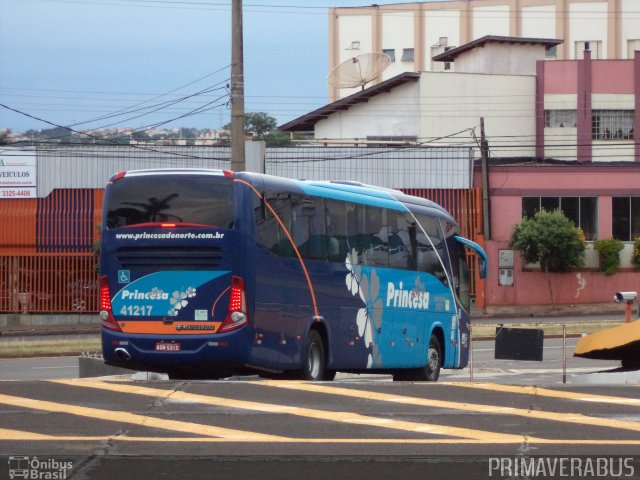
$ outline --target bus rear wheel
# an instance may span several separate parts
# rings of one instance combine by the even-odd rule
[[[305,350],[305,355],[302,376],[304,380],[313,381],[321,381],[325,379],[325,351],[322,339],[318,332],[311,330],[308,335]]]

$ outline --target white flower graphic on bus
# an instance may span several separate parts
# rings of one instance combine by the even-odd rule
[[[168,315],[177,316],[180,310],[188,305],[189,301],[188,299],[195,297],[196,293],[196,289],[190,286],[185,289],[186,290],[178,291],[179,290],[174,291],[170,300],[171,308],[168,312]]]
[[[347,269],[346,284],[348,289],[352,295],[359,295],[365,307],[359,309],[356,318],[356,322],[359,336],[362,340],[365,347],[368,351],[367,368],[378,367],[382,366],[382,358],[375,337],[381,327],[383,312],[383,300],[380,296],[380,281],[375,269],[367,271],[358,263],[358,253],[353,249],[347,256],[345,263]]]

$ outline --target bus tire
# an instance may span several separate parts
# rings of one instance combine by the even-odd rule
[[[442,350],[439,339],[435,335],[431,335],[427,356],[427,364],[421,371],[420,380],[425,381],[438,381],[440,371],[442,364]]]
[[[325,381],[332,381],[335,379],[337,372],[338,371],[334,370],[325,369],[323,377],[324,382]]]
[[[433,334],[430,339],[427,357],[427,364],[423,367],[418,369],[398,371],[394,373],[393,378],[394,381],[432,381],[434,382],[438,380],[439,375],[442,364],[442,351],[439,339]]]
[[[325,379],[325,351],[322,339],[318,332],[314,330],[311,330],[308,335],[304,353],[304,361],[302,374],[303,380],[314,381],[321,381]]]

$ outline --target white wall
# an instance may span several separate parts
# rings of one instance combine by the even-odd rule
[[[597,94],[593,93],[591,98],[592,102],[592,109],[597,110],[635,110],[635,98],[634,94]]]
[[[577,128],[564,127],[566,128],[544,128],[544,138],[545,146],[543,156],[568,161],[573,161],[577,160]]]
[[[608,15],[606,2],[587,2],[583,3],[569,3],[569,38],[564,40],[569,42],[570,59],[576,59],[575,44],[576,41],[602,41],[602,58],[607,58],[607,17]]]
[[[477,48],[461,54],[455,60],[455,71],[461,73],[477,73],[523,75],[536,75],[536,61],[545,59],[545,47],[541,45],[521,45],[505,44],[490,42],[481,48]]]
[[[443,10],[439,11],[428,11],[424,12],[425,43],[424,48],[425,56],[424,60],[425,70],[431,70],[431,47],[438,44],[440,37],[447,37],[449,46],[457,47],[460,46],[460,12],[457,10]]]
[[[569,127],[563,128],[544,128],[544,141],[545,145],[544,154],[547,157],[557,158],[568,161],[573,161],[577,160],[577,128]],[[544,110],[577,110],[577,94],[546,94],[544,98]]]
[[[373,50],[373,44],[372,21],[370,15],[347,15],[338,17],[338,29],[340,33],[339,54],[339,63],[358,55],[366,53],[371,53]],[[339,89],[339,97],[343,98],[360,90],[360,87],[350,89]],[[348,50],[351,44],[356,41],[360,42],[360,50]]]
[[[382,78],[386,80],[406,71],[415,71],[414,66],[415,62],[401,62],[403,48],[414,48],[414,12],[406,11],[386,13],[382,14],[382,49],[395,49],[395,61],[385,71]]]
[[[362,139],[368,136],[418,136],[420,119],[419,82],[410,82],[394,89],[390,92],[380,94],[363,103],[357,104],[344,111],[337,112],[325,119],[318,122],[315,127],[315,139],[358,138]]]
[[[475,128],[478,136],[480,117],[485,117],[485,129],[492,157],[519,156],[535,156],[535,76],[486,75],[465,73],[426,72],[422,74],[421,85],[422,121],[420,136],[426,139],[447,136],[467,128]],[[444,143],[471,141],[470,133],[465,133],[462,140],[459,138],[440,141]]]
[[[510,33],[510,10],[508,5],[495,6],[477,7],[473,8],[472,35],[472,39],[476,39],[488,35],[508,36]]]
[[[640,39],[640,14],[637,12],[640,10],[640,6],[638,0],[621,0],[621,27],[622,49],[622,58],[629,58],[628,45],[628,40],[635,40]]]
[[[532,38],[556,38],[556,9],[555,5],[547,5],[543,6],[522,7],[522,36]]]

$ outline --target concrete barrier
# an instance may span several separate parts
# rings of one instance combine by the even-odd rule
[[[79,363],[79,378],[97,377],[119,375],[133,375],[135,372],[131,370],[104,364],[104,361],[101,353],[91,353],[85,352],[78,357]]]

